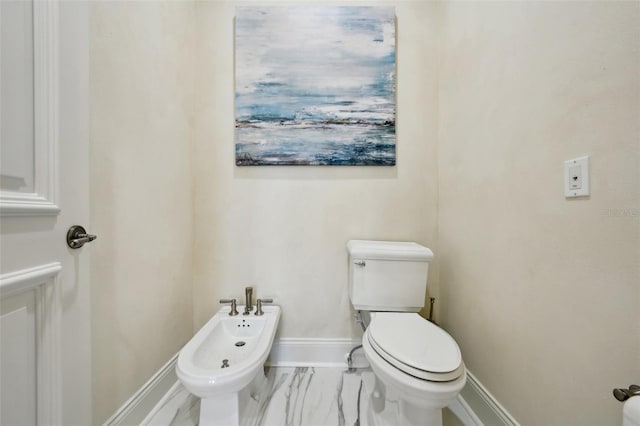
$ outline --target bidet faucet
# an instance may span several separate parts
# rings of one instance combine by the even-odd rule
[[[273,299],[257,299],[257,306],[256,310],[255,315],[260,316],[264,314],[264,312],[262,309],[263,302],[264,303],[273,303]]]
[[[253,308],[252,302],[252,298],[253,288],[251,287],[246,287],[245,290],[245,300],[246,298],[245,304],[245,308],[243,314],[244,315],[249,315]]]
[[[231,305],[230,309],[229,316],[233,316],[238,315],[238,312],[236,308],[236,299],[220,299],[219,303],[220,302],[222,304],[229,304]]]

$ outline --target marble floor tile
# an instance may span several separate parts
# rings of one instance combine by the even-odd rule
[[[317,426],[328,425],[367,425],[360,417],[360,413],[364,411],[362,405],[365,401],[359,399],[362,388],[362,378],[359,372],[349,373],[341,369],[333,368],[296,367],[298,368],[280,368],[270,369],[267,375],[269,385],[261,397],[260,409],[246,425],[251,426],[283,425],[287,426],[300,425]]]
[[[169,392],[150,413],[140,425],[159,426],[197,426],[199,418],[200,399],[187,391],[179,381],[169,391]]]
[[[290,367],[267,368],[266,379],[257,393],[251,396],[246,406],[242,408],[241,422],[243,426],[397,426],[399,417],[397,401],[380,401],[370,397],[375,390],[375,377],[370,368],[356,369],[353,373],[341,368]],[[143,424],[157,426],[177,425],[182,426],[197,426],[199,417],[199,399],[191,394],[178,382],[169,393],[150,414]]]
[[[180,382],[176,382],[167,393],[140,424],[143,426],[166,426],[170,425],[191,426],[197,426],[200,415],[200,398],[189,393]]]

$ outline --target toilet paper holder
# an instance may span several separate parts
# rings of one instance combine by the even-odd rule
[[[619,401],[623,402],[630,398],[634,396],[640,396],[640,385],[631,384],[628,389],[622,388],[617,388],[613,389],[613,396]]]

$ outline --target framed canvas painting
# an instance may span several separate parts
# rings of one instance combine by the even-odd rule
[[[236,165],[241,166],[270,165],[369,165],[394,166],[396,159],[395,106],[396,76],[395,11],[392,7],[326,6],[277,6],[273,7],[236,7],[235,52],[235,121]]]

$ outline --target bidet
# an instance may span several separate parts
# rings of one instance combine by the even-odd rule
[[[201,398],[200,426],[239,425],[243,407],[248,404],[242,403],[263,384],[264,378],[264,364],[270,352],[280,316],[280,307],[276,305],[263,307],[264,314],[260,316],[230,316],[231,308],[226,306],[220,309],[196,334],[179,353],[176,369],[178,377],[189,392]]]

